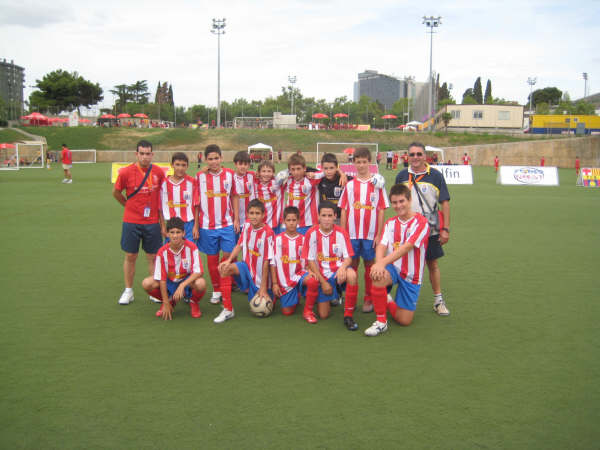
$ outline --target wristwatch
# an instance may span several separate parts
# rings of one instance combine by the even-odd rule
[[[443,230],[449,233],[449,229],[446,227],[442,227],[441,230]]]

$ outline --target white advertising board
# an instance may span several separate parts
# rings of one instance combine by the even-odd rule
[[[559,184],[558,172],[557,167],[527,166],[500,166],[497,177],[496,183],[506,185],[526,185],[549,186],[558,186]]]
[[[444,177],[446,184],[473,184],[472,166],[468,165],[431,165],[430,167],[434,168],[441,172]]]

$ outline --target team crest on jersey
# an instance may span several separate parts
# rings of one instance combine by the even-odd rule
[[[223,183],[224,189],[228,191],[230,189],[231,185],[232,184],[228,181],[226,181]]]
[[[191,200],[191,196],[189,192],[187,191],[186,190],[183,194],[183,196],[184,200],[188,201]]]
[[[373,193],[370,194],[370,199],[371,203],[376,203],[378,195],[376,195],[378,194],[373,192]]]
[[[190,261],[187,259],[183,259],[182,262],[182,267],[186,270],[188,270],[190,267]]]
[[[255,244],[256,246],[256,248],[261,248],[263,243],[263,239],[258,239]]]
[[[420,190],[421,188],[422,193],[426,193],[427,191],[427,186],[423,184],[421,184],[420,186],[419,184]]]
[[[333,244],[332,249],[334,254],[339,257],[340,255],[341,257],[341,249],[339,245],[337,244]]]
[[[342,187],[338,186],[335,186],[334,189],[334,195],[335,197],[339,197],[340,196],[342,191]]]
[[[306,196],[310,191],[310,187],[308,186],[302,186],[301,191],[302,189],[302,191]]]
[[[253,185],[252,181],[248,181],[247,184],[247,189],[250,191],[252,191]]]

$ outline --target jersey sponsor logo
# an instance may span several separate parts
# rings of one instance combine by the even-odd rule
[[[261,255],[260,253],[254,250],[250,249],[248,249],[248,252],[252,255],[258,257],[262,256]]]
[[[533,167],[523,167],[515,170],[513,175],[516,181],[527,184],[533,184],[540,183],[544,178],[544,171],[540,169]]]
[[[264,203],[270,202],[274,202],[278,199],[276,197],[272,197],[268,199],[263,198],[259,198],[260,201]]]
[[[211,190],[207,190],[206,194],[208,199],[209,198],[222,197],[226,197],[227,195],[227,193],[226,192],[220,193],[222,192],[215,192]]]
[[[319,261],[323,261],[328,262],[337,261],[338,259],[338,257],[325,257],[323,253],[319,252],[317,255],[318,262]]]
[[[292,264],[294,263],[299,264],[301,260],[297,259],[290,259],[288,255],[283,255],[281,260],[283,264]]]
[[[402,244],[401,242],[394,242],[393,245],[394,250],[398,250]]]
[[[364,205],[359,202],[361,201],[356,201],[355,203],[354,201],[353,208],[357,210],[363,209],[370,210],[376,209],[374,208],[376,207],[369,205]]]
[[[307,197],[306,195],[302,195],[298,196],[290,195],[289,198],[294,201],[301,201],[306,199]]]
[[[179,208],[177,207],[184,208],[188,206],[188,204],[186,203],[176,203],[172,201],[168,201],[168,206],[171,208]]]
[[[248,193],[244,193],[246,194],[239,194],[239,198],[248,198],[250,194]]]
[[[168,272],[168,278],[172,280],[181,280],[187,277],[189,275],[187,274],[178,274],[174,272]]]

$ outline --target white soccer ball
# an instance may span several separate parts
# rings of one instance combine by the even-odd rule
[[[267,317],[272,313],[273,309],[273,303],[272,299],[268,296],[261,296],[260,297],[258,293],[250,300],[249,305],[250,310],[256,317]]]

